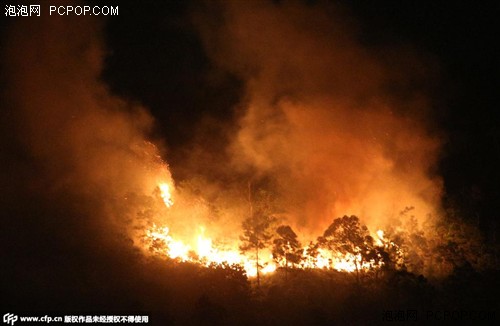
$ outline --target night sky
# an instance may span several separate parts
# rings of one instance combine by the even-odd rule
[[[217,275],[183,266],[165,271],[157,261],[144,261],[118,229],[111,237],[105,230],[115,222],[101,218],[106,209],[119,207],[115,197],[98,184],[107,177],[88,172],[84,166],[104,166],[102,171],[115,173],[108,163],[86,158],[80,148],[68,156],[61,150],[72,144],[94,139],[85,134],[49,133],[46,152],[40,125],[56,129],[66,120],[45,121],[50,113],[68,107],[76,113],[80,106],[66,105],[77,99],[95,105],[86,92],[87,78],[94,86],[93,73],[98,72],[98,94],[115,94],[126,101],[126,114],[96,119],[96,134],[103,133],[111,138],[113,159],[121,158],[121,139],[150,139],[161,145],[159,153],[169,165],[173,180],[181,184],[194,172],[232,188],[248,170],[233,178],[222,163],[243,114],[242,105],[251,100],[246,92],[244,74],[215,60],[201,32],[197,15],[208,7],[207,3],[198,1],[94,1],[90,4],[119,5],[119,16],[102,18],[102,33],[97,37],[105,47],[96,64],[90,52],[89,77],[76,60],[67,67],[78,66],[74,74],[51,66],[49,81],[55,85],[43,85],[44,75],[31,60],[44,60],[44,53],[26,51],[23,44],[55,44],[53,57],[58,58],[59,41],[49,33],[30,37],[30,24],[18,25],[18,21],[37,18],[3,17],[1,23],[0,117],[1,257],[2,300],[12,311],[168,311],[158,315],[163,324],[184,324],[180,311],[196,300],[200,286],[208,279],[228,288],[206,290],[210,302],[219,302],[211,296],[236,291],[232,283],[218,283]],[[500,116],[498,112],[499,64],[496,50],[498,10],[496,5],[475,1],[438,2],[434,1],[384,1],[326,1],[338,6],[353,32],[356,44],[391,66],[392,53],[408,53],[425,63],[425,78],[403,76],[405,86],[393,85],[397,103],[404,103],[407,89],[423,90],[426,100],[425,129],[441,140],[441,149],[429,153],[438,157],[430,172],[443,178],[442,208],[478,229],[486,246],[493,249],[500,245],[500,190]],[[73,18],[76,39],[81,35],[83,47],[94,42],[81,16]],[[246,303],[228,297],[219,300],[226,311],[243,311]],[[19,100],[16,90],[30,85],[31,80],[43,90]],[[154,120],[134,115],[133,106],[147,107]],[[30,107],[39,99],[54,110],[40,113]],[[116,170],[136,182],[135,170],[128,174],[129,162]],[[77,190],[66,188],[88,178],[96,181]],[[30,118],[18,114],[18,101],[29,107]],[[107,120],[125,128],[106,134]],[[193,152],[200,153],[199,160],[207,159],[209,164],[193,168],[196,158]],[[203,310],[206,304],[204,291],[195,308]],[[79,42],[67,52],[78,58]],[[323,6],[323,1],[305,1],[305,6]],[[475,308],[492,307],[492,302],[485,299]],[[209,320],[218,320],[218,309],[216,304]],[[63,83],[68,76],[76,84],[75,89]],[[105,106],[116,100],[103,95]],[[57,101],[59,87],[67,97]],[[67,158],[73,154],[81,159],[79,163]],[[89,114],[91,124],[94,113],[101,111],[92,109]],[[252,318],[242,314],[239,318],[248,322]],[[16,62],[20,66],[11,70],[10,62]],[[485,282],[485,288],[495,289],[495,285]],[[280,6],[284,1],[272,1],[273,5]],[[32,134],[24,132],[34,125]],[[22,50],[9,48],[14,43]],[[84,91],[79,93],[81,78]],[[312,31],[323,37],[321,31]]]

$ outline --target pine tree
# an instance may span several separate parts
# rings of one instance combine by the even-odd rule
[[[276,229],[277,236],[273,242],[273,257],[277,263],[282,262],[284,259],[285,265],[285,273],[289,272],[288,271],[289,263],[291,263],[293,267],[295,264],[299,264],[302,259],[302,250],[300,242],[298,241],[296,233],[292,230],[290,226],[282,225]]]
[[[240,238],[241,242],[240,249],[243,253],[252,252],[254,253],[256,262],[257,282],[258,286],[260,286],[260,271],[259,254],[261,250],[267,247],[271,244],[272,235],[271,230],[272,225],[276,222],[277,218],[273,215],[270,195],[264,191],[260,191],[255,202],[252,197],[251,186],[249,182],[248,189],[248,199],[250,207],[250,215],[242,222],[243,234]]]

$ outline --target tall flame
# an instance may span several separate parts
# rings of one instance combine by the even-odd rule
[[[160,190],[160,195],[164,202],[167,207],[171,207],[173,205],[173,201],[172,196],[170,190],[170,186],[166,183],[161,183],[157,186]]]
[[[205,266],[220,265],[224,264],[241,266],[249,277],[255,277],[257,273],[256,260],[238,250],[237,243],[231,246],[219,245],[211,238],[206,236],[206,226],[198,226],[197,230],[191,239],[186,241],[180,240],[171,235],[169,227],[154,224],[145,232],[144,241],[145,247],[156,254],[183,262],[195,263]],[[308,255],[308,247],[304,247],[302,254],[304,258],[300,264],[293,265],[295,268],[306,269],[318,268],[335,270],[345,272],[353,272],[357,270],[367,270],[381,267],[383,263],[371,261],[363,261],[360,255],[335,253],[320,248],[315,256]],[[284,261],[275,262],[270,252],[263,250],[259,257],[259,272],[263,274],[274,273],[278,267],[286,267]],[[170,186],[166,183],[160,183],[158,187],[164,203],[169,209],[174,205]],[[377,243],[384,244],[383,231],[377,230]]]

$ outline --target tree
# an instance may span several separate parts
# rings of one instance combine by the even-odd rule
[[[277,236],[273,242],[273,252],[272,250],[273,257],[277,263],[283,262],[284,259],[285,267],[285,273],[287,273],[289,263],[291,263],[293,267],[295,264],[299,264],[302,258],[302,250],[301,245],[297,238],[297,236],[290,226],[282,225],[276,229]]]
[[[429,245],[428,237],[424,233],[420,227],[416,217],[413,215],[414,207],[405,207],[399,214],[398,218],[391,220],[386,231],[384,236],[386,240],[385,246],[396,269],[406,271],[417,274],[426,274],[427,269],[433,265],[429,263],[434,250]]]
[[[255,256],[257,277],[257,283],[260,287],[260,276],[259,251],[267,247],[271,244],[272,235],[271,230],[272,225],[276,223],[277,219],[274,214],[274,209],[272,204],[271,195],[267,192],[263,190],[258,191],[255,202],[252,196],[251,184],[249,181],[248,186],[248,199],[250,211],[249,217],[242,222],[243,234],[240,238],[241,242],[240,249],[243,253],[253,251]]]
[[[306,263],[302,266],[305,266],[309,268],[317,267],[316,257],[317,258],[319,254],[319,244],[316,242],[310,241],[309,245],[305,246],[304,254],[305,254],[302,260],[303,263]]]
[[[242,242],[240,249],[243,253],[251,251],[254,251],[256,263],[257,279],[258,284],[260,287],[260,277],[259,250],[266,248],[270,243],[272,236],[270,231],[271,225],[274,221],[272,217],[266,214],[261,211],[257,211],[251,216],[245,219],[242,225],[243,229],[243,235],[239,238]]]
[[[434,236],[430,237],[431,247],[435,248],[431,257],[434,266],[438,266],[442,275],[446,275],[457,269],[464,267],[471,266],[476,270],[481,270],[485,268],[495,268],[495,265],[479,231],[476,227],[462,220],[452,211],[448,211],[448,213],[436,220],[433,226]]]
[[[319,245],[325,247],[335,253],[340,253],[352,261],[355,267],[357,279],[359,283],[359,273],[363,263],[373,261],[377,263],[380,257],[376,254],[376,250],[373,239],[369,234],[367,227],[363,225],[360,225],[358,217],[354,216],[342,216],[344,217],[335,219],[325,232],[323,236],[318,238]]]

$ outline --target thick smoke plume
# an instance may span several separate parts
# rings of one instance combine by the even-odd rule
[[[112,95],[100,78],[104,52],[101,36],[102,23],[87,16],[76,19],[69,17],[43,15],[37,19],[22,19],[12,25],[6,42],[5,53],[6,80],[5,105],[8,111],[18,152],[24,155],[36,171],[24,186],[31,191],[46,196],[54,206],[58,205],[54,199],[64,194],[69,197],[61,207],[71,202],[80,202],[77,210],[83,215],[81,223],[89,230],[88,237],[105,240],[130,237],[132,229],[146,222],[139,219],[138,205],[127,205],[141,196],[155,196],[159,182],[171,183],[170,172],[161,159],[157,147],[148,141],[148,135],[153,125],[153,119],[145,109]],[[76,218],[73,209],[60,223],[65,223]],[[16,184],[12,183],[10,188],[17,188]],[[46,219],[58,219],[54,215]]]
[[[245,95],[241,103],[237,130],[228,149],[234,170],[245,171],[257,178],[270,177],[277,183],[287,208],[289,222],[304,234],[319,235],[336,216],[356,214],[373,230],[385,226],[391,218],[398,218],[405,207],[412,207],[421,226],[429,217],[439,214],[442,181],[433,172],[440,148],[440,139],[430,133],[426,125],[426,114],[429,105],[422,85],[432,70],[408,49],[382,49],[363,45],[356,31],[360,29],[347,19],[341,8],[322,4],[306,5],[296,2],[251,1],[247,2],[229,2],[219,6],[208,5],[202,8],[196,17],[207,51],[217,66],[238,76],[245,81]]]

